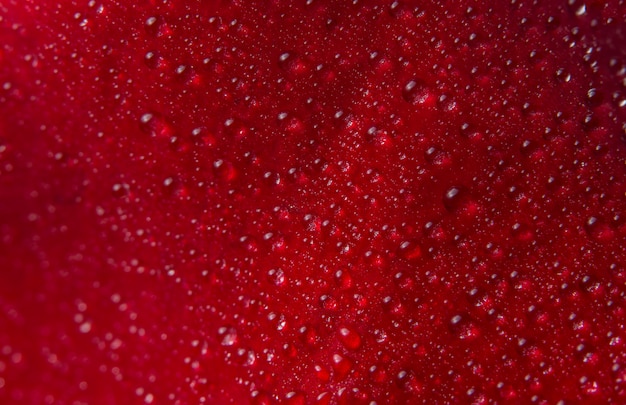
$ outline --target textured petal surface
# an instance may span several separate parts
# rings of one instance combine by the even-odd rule
[[[279,1],[105,0],[63,1],[7,0],[0,3],[0,402],[9,404],[233,404],[600,403],[626,401],[626,136],[626,6],[622,0],[596,1]]]

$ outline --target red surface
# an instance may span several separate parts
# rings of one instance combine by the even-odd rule
[[[440,1],[165,1],[62,1],[8,0],[0,4],[0,404],[129,404],[328,403],[365,404],[444,403],[626,403],[626,252],[626,5],[620,1]]]

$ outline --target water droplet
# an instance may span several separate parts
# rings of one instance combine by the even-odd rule
[[[345,357],[339,354],[334,354],[332,357],[332,365],[335,375],[339,379],[343,379],[349,374],[352,369],[352,362]]]
[[[532,229],[527,225],[523,223],[517,222],[512,225],[511,231],[512,235],[518,240],[524,242],[528,242],[534,240],[534,233]]]
[[[594,397],[595,396],[599,396],[602,392],[600,385],[597,381],[586,381],[581,384],[581,388],[584,394],[588,396]]]
[[[206,127],[202,126],[192,129],[191,136],[194,142],[210,147],[216,145],[216,138]]]
[[[432,147],[428,147],[424,153],[425,158],[429,163],[434,165],[441,166],[447,165],[451,163],[451,159],[449,154],[445,151],[435,146],[430,146]]]
[[[328,392],[321,392],[316,398],[316,405],[328,405],[331,403],[332,395]]]
[[[602,289],[602,285],[596,277],[592,275],[586,275],[582,277],[580,284],[582,290],[590,294],[598,293]]]
[[[316,377],[321,381],[323,382],[327,382],[330,378],[330,374],[329,370],[324,367],[320,365],[315,365],[314,368]]]
[[[238,174],[237,171],[232,163],[224,161],[223,159],[218,159],[213,162],[213,166],[216,176],[221,179],[227,182],[232,181],[236,179]]]
[[[580,360],[585,363],[596,364],[599,360],[599,356],[596,352],[596,350],[593,345],[585,342],[580,342],[575,348],[574,355]]]
[[[409,260],[413,260],[417,259],[422,256],[422,251],[420,245],[416,242],[412,240],[408,240],[402,242],[399,247],[398,252],[399,256],[405,259]]]
[[[345,347],[349,349],[354,350],[358,349],[362,345],[362,340],[359,334],[355,331],[347,327],[343,327],[339,329],[339,333],[340,339],[342,343]]]
[[[565,83],[570,82],[571,78],[571,74],[567,72],[564,68],[559,68],[555,73],[555,77],[558,82]]]
[[[241,140],[245,138],[249,135],[251,130],[244,122],[238,119],[233,118],[229,118],[224,121],[222,130],[225,138],[230,139]]]
[[[414,394],[418,394],[422,392],[424,388],[423,383],[419,381],[415,374],[412,370],[402,370],[397,374],[397,379],[398,385],[404,389],[407,393]]]
[[[614,235],[614,232],[609,225],[597,217],[596,216],[592,216],[587,219],[585,224],[585,228],[588,234],[594,239],[598,241],[607,241],[613,239]]]
[[[166,66],[166,62],[164,58],[162,57],[158,51],[150,51],[145,54],[144,59],[146,66],[147,66],[152,69],[162,68]]]
[[[232,327],[220,327],[218,330],[218,334],[221,338],[221,346],[235,346],[238,342],[238,337],[236,329]]]
[[[480,336],[480,331],[476,325],[471,321],[467,315],[463,315],[457,314],[450,319],[450,328],[453,334],[457,335],[460,339],[467,340],[474,340]]]
[[[458,106],[455,100],[449,96],[444,94],[445,95],[441,95],[438,99],[438,104],[441,109],[448,113],[457,111],[458,110]]]
[[[468,191],[463,186],[452,186],[444,193],[443,203],[444,207],[450,212],[466,212],[470,214],[475,214],[478,210],[477,204],[472,200]]]
[[[280,286],[284,286],[286,283],[286,278],[283,270],[281,269],[270,269],[268,273],[269,279],[273,284],[280,287]]]
[[[489,297],[488,293],[481,288],[474,288],[469,291],[468,296],[468,301],[474,306],[483,310],[487,311],[493,307],[493,300]]]
[[[545,24],[547,31],[552,31],[556,29],[560,26],[560,22],[558,18],[553,16],[549,16],[545,21]]]
[[[300,334],[301,332],[300,338],[305,344],[311,347],[315,347],[320,341],[319,335],[317,331],[314,327],[310,326],[304,326],[299,329]]]
[[[520,148],[523,155],[528,156],[532,155],[534,153],[539,149],[539,147],[536,141],[532,140],[524,140],[522,143],[521,148]]]
[[[383,308],[388,312],[392,314],[397,316],[401,316],[406,313],[406,309],[402,303],[401,300],[392,298],[391,296],[387,296],[383,298]]]
[[[92,326],[91,322],[83,322],[79,327],[80,332],[85,334],[90,332],[92,328]]]
[[[194,68],[186,65],[178,65],[175,70],[175,77],[180,83],[198,85],[200,82],[200,76],[196,73]]]
[[[335,278],[338,285],[342,288],[350,288],[353,284],[353,280],[350,274],[347,270],[337,270],[335,274]]]
[[[128,195],[130,188],[129,184],[123,183],[117,183],[112,186],[112,191],[114,196],[117,197],[122,197]]]
[[[428,87],[424,83],[424,82],[418,79],[414,79],[405,84],[402,91],[402,95],[404,100],[414,105],[421,106],[428,106],[434,104],[435,98]]]
[[[150,112],[148,113],[144,113],[140,118],[140,127],[141,131],[153,137],[159,137],[170,138],[173,134],[172,128],[166,121],[164,117],[158,113]]]
[[[377,383],[382,383],[388,380],[388,373],[386,369],[384,364],[379,364],[372,366],[369,369],[371,380]]]
[[[255,405],[270,405],[273,403],[270,396],[267,393],[258,391],[253,391],[251,395],[252,395],[252,404]]]
[[[309,66],[306,64],[304,59],[300,57],[297,53],[292,51],[284,52],[279,56],[279,66],[284,70],[295,75],[301,75],[309,71]]]
[[[287,393],[285,397],[286,398],[286,402],[284,402],[288,405],[305,405],[306,401],[306,397],[303,393],[294,391]]]
[[[156,37],[169,36],[172,32],[162,16],[152,16],[147,18],[145,22],[145,28],[147,33],[152,36]]]
[[[602,104],[603,100],[603,96],[601,92],[597,89],[596,88],[592,88],[588,90],[587,95],[587,101],[590,107],[596,107]]]
[[[322,308],[326,309],[327,310],[334,311],[338,309],[338,304],[336,300],[331,296],[325,294],[320,297],[320,301]]]

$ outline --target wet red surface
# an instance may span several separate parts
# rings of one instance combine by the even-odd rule
[[[598,403],[626,401],[626,285],[626,88],[626,5],[621,1],[472,2],[310,1],[285,2],[193,1],[14,1],[0,3],[0,402],[14,404],[146,403],[167,404],[255,404]]]

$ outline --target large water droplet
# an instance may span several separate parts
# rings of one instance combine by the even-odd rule
[[[466,212],[470,214],[475,214],[478,210],[478,205],[472,200],[468,190],[461,186],[454,186],[445,191],[443,202],[444,207],[450,212]]]
[[[141,131],[153,137],[171,137],[173,133],[171,126],[167,122],[165,118],[159,113],[148,112],[143,114],[140,118],[140,127]]]
[[[418,394],[423,391],[424,387],[423,383],[419,381],[415,374],[412,370],[401,370],[397,376],[397,381],[399,385],[407,392],[411,394]]]
[[[339,329],[339,334],[341,341],[345,347],[349,349],[354,350],[358,349],[362,345],[362,340],[359,334],[355,331],[347,327],[343,327]]]
[[[450,327],[451,331],[461,339],[466,340],[474,340],[480,336],[480,331],[473,321],[471,321],[467,315],[461,315],[459,314],[454,316],[450,320]]]
[[[426,160],[430,163],[437,166],[443,166],[451,164],[451,158],[449,154],[445,151],[435,146],[429,146],[424,153]]]
[[[321,381],[323,382],[327,382],[330,378],[330,374],[329,370],[324,367],[320,365],[315,365],[314,368],[316,377]]]
[[[145,54],[144,59],[145,63],[149,68],[154,69],[161,68],[166,66],[166,62],[165,60],[158,51],[149,51]]]
[[[420,245],[415,241],[411,240],[407,240],[402,242],[399,247],[398,252],[399,256],[405,259],[409,260],[413,260],[417,259],[422,256],[422,251]]]
[[[306,401],[306,397],[303,393],[294,391],[293,391],[286,394],[285,399],[286,399],[285,403],[289,405],[305,405]]]
[[[146,19],[145,24],[145,28],[147,33],[152,36],[156,37],[169,36],[172,32],[162,16],[152,16]]]
[[[352,362],[345,357],[339,354],[334,354],[332,357],[332,366],[336,376],[339,379],[343,379],[349,374],[352,369]]]
[[[304,62],[306,61],[295,52],[291,51],[281,53],[278,60],[278,62],[280,67],[284,70],[295,75],[300,75],[309,71],[309,66]]]
[[[585,224],[585,228],[588,234],[594,239],[598,241],[607,241],[613,239],[614,235],[614,232],[609,225],[597,217],[596,216],[592,216],[587,219]]]

